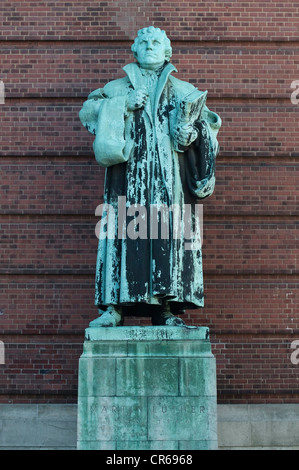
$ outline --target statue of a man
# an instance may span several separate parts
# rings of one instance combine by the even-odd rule
[[[198,216],[198,201],[212,194],[215,183],[215,159],[218,152],[217,133],[221,125],[220,117],[205,106],[206,95],[190,84],[170,75],[177,69],[169,62],[172,53],[171,44],[164,31],[151,26],[140,30],[132,48],[136,62],[125,66],[126,77],[107,83],[104,87],[91,93],[80,112],[81,121],[89,131],[95,135],[93,147],[96,159],[106,169],[103,210],[100,229],[96,274],[95,302],[99,309],[99,318],[91,322],[90,326],[121,326],[126,315],[151,316],[153,325],[184,326],[184,321],[176,315],[184,314],[185,309],[197,309],[204,305],[201,244],[190,242],[194,233],[200,236],[195,229]]]

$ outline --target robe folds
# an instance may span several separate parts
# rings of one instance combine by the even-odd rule
[[[177,69],[171,64],[167,63],[153,85],[149,88],[149,82],[137,63],[125,65],[126,76],[108,83],[105,87],[91,92],[80,113],[80,119],[89,131],[95,135],[93,147],[96,159],[100,165],[106,167],[105,184],[100,226],[95,285],[95,303],[101,310],[110,305],[121,306],[126,309],[126,314],[146,315],[149,310],[167,299],[173,313],[180,313],[186,308],[198,308],[204,306],[202,258],[200,234],[196,229],[201,212],[197,210],[200,200],[211,195],[215,184],[215,161],[218,150],[217,133],[221,125],[220,117],[205,107],[195,126],[198,130],[198,136],[192,144],[183,148],[174,142],[173,130],[178,127],[177,116],[180,103],[197,89],[193,85],[173,77],[171,73]],[[144,108],[133,111],[127,111],[127,95],[132,89],[148,88],[149,97]]]

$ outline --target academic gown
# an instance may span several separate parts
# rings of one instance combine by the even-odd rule
[[[95,304],[102,310],[109,305],[122,306],[127,314],[146,315],[154,308],[167,300],[174,314],[181,313],[186,308],[199,308],[204,306],[202,258],[200,235],[196,231],[196,242],[191,250],[188,241],[194,241],[192,237],[198,212],[196,206],[200,200],[211,195],[215,185],[215,160],[218,150],[217,133],[221,125],[221,118],[206,107],[196,124],[199,137],[187,148],[183,148],[174,142],[172,130],[177,126],[177,115],[180,102],[196,89],[193,85],[173,77],[171,73],[177,69],[171,64],[166,64],[153,85],[135,62],[125,66],[126,77],[109,82],[106,86],[91,93],[80,112],[80,119],[89,131],[95,135],[93,147],[98,163],[106,168],[104,195],[104,206],[107,210],[101,220],[101,234],[98,247],[95,284]],[[126,103],[128,92],[137,88],[148,87],[149,97],[144,108],[128,112]],[[157,213],[159,218],[158,232],[150,226],[157,222]]]

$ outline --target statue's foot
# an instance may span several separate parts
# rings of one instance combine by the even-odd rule
[[[185,322],[180,318],[175,316],[171,313],[167,311],[168,312],[163,312],[152,316],[152,324],[158,326],[156,325],[176,326],[184,326]]]
[[[109,306],[106,311],[105,311],[96,319],[90,322],[89,326],[92,327],[113,327],[121,325],[123,322],[123,318],[121,314],[112,306]]]

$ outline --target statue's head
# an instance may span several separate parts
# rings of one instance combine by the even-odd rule
[[[159,28],[151,27],[144,28],[138,31],[138,34],[131,48],[132,51],[135,58],[142,68],[153,70],[163,65],[165,61],[169,62],[172,54],[171,44],[165,32]]]

